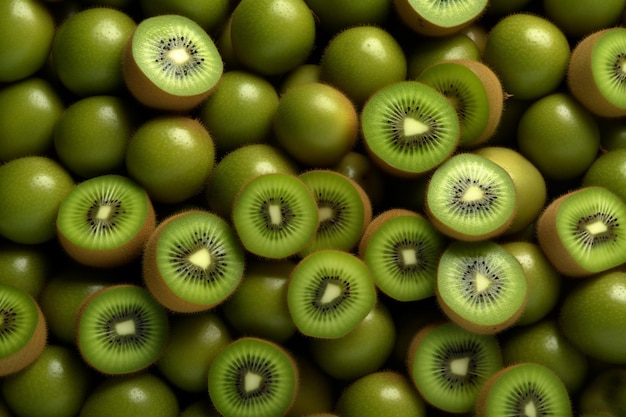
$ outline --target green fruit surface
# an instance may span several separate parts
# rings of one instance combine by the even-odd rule
[[[614,150],[604,153],[592,162],[588,169],[585,173],[582,182],[582,186],[601,186],[608,189],[626,201],[626,148],[619,148]]]

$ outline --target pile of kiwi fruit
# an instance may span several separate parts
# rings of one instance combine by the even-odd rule
[[[198,417],[541,416],[626,417],[626,86],[626,0],[95,0],[3,0],[0,4],[0,206],[0,417]]]

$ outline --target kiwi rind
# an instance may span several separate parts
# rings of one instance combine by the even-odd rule
[[[587,186],[568,192],[553,200],[540,215],[536,223],[537,238],[541,248],[554,267],[564,275],[572,277],[586,277],[621,265],[626,262],[626,241],[621,233],[626,215],[626,205],[622,199],[606,188],[598,186]],[[595,249],[579,240],[590,241],[593,246],[596,239],[588,228],[594,224],[605,230],[598,232],[600,246]]]
[[[31,365],[40,355],[47,344],[48,331],[45,317],[42,312],[37,301],[28,293],[16,287],[6,284],[0,284],[0,377],[14,374]]]
[[[156,226],[156,217],[153,205],[146,191],[132,180],[121,175],[109,174],[87,179],[74,187],[61,203],[57,215],[56,228],[60,244],[69,256],[80,263],[89,266],[103,268],[112,268],[128,264],[140,256],[144,245]]]
[[[79,310],[77,319],[76,344],[83,359],[90,367],[105,375],[120,375],[137,373],[147,368],[157,361],[165,350],[169,334],[169,323],[166,309],[154,299],[144,287],[132,284],[115,284],[101,289],[90,295],[82,304]],[[117,324],[121,324],[121,335],[116,331]]]
[[[242,279],[245,266],[245,253],[232,228],[225,220],[213,213],[199,209],[187,209],[163,220],[157,227],[146,243],[143,254],[142,263],[143,278],[147,288],[156,299],[171,311],[185,313],[198,312],[208,310],[225,301],[238,287]],[[191,258],[197,259],[196,263]]]
[[[517,259],[500,245],[492,241],[469,242],[455,241],[448,246],[441,256],[437,272],[436,297],[438,304],[448,318],[465,329],[481,334],[496,334],[513,325],[522,314],[528,298],[528,282],[524,271]]]
[[[258,337],[240,337],[222,350],[220,354],[215,358],[209,370],[208,379],[208,391],[210,398],[218,412],[225,416],[250,417],[266,417],[286,415],[293,403],[299,388],[299,374],[297,365],[290,353],[276,343]],[[253,374],[260,380],[252,382],[258,382],[261,386],[246,393],[245,384],[249,373]]]
[[[486,10],[489,2],[485,0],[474,1],[468,0],[439,1],[413,0],[394,0],[393,2],[397,14],[406,25],[414,31],[420,34],[428,36],[446,36],[457,32],[470,25],[480,18]]]
[[[432,170],[451,156],[458,147],[460,135],[460,124],[455,108],[446,97],[434,88],[419,81],[402,81],[385,86],[378,90],[366,101],[361,112],[361,132],[366,151],[375,163],[384,171],[394,176],[407,177],[417,177]]]
[[[427,325],[417,332],[410,342],[408,356],[408,370],[414,385],[426,402],[439,409],[451,413],[467,413],[472,411],[481,388],[488,378],[503,368],[502,354],[496,337],[492,335],[480,335],[465,329],[450,321],[442,321]],[[455,363],[466,368],[455,368],[460,372],[453,372]]]
[[[137,25],[127,44],[122,65],[125,83],[132,95],[140,102],[149,107],[161,110],[184,112],[191,110],[203,101],[213,90],[221,77],[224,67],[221,56],[211,37],[193,19],[180,15],[167,14],[146,18]],[[192,64],[177,68],[167,56],[167,52],[180,50],[184,50],[185,54],[191,55]],[[175,67],[173,79],[162,74]]]

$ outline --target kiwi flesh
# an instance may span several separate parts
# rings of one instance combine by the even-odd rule
[[[218,412],[225,417],[269,417],[286,415],[293,403],[299,388],[299,373],[296,363],[289,353],[279,345],[265,339],[253,337],[240,337],[224,348],[220,354],[215,358],[209,370],[208,379],[208,394]]]
[[[467,413],[472,411],[480,390],[488,378],[504,367],[500,348],[494,335],[480,335],[465,329],[452,322],[444,321],[427,325],[417,332],[410,343],[408,355],[408,370],[414,385],[427,402],[438,409],[451,413]]]
[[[299,261],[291,273],[287,291],[287,300],[289,311],[296,326],[301,333],[314,338],[331,339],[342,337],[355,328],[373,309],[378,299],[372,275],[366,264],[358,257],[348,252],[330,249],[323,249],[314,252]]]
[[[511,224],[517,212],[517,198],[515,184],[506,170],[488,159],[479,155],[468,153],[458,153],[446,161],[434,171],[426,188],[425,209],[430,219],[437,228],[450,237],[465,241],[477,241],[490,239],[503,233]]]
[[[142,262],[143,278],[147,288],[158,301],[170,310],[177,312],[188,313],[208,310],[221,303],[234,293],[242,280],[245,263],[245,253],[233,229],[225,220],[211,212],[197,209],[187,209],[163,220],[158,226],[145,245]]]
[[[16,287],[6,284],[0,284],[0,377],[16,373],[32,364],[40,355],[46,346],[48,333],[45,318],[36,300],[26,292]]]
[[[77,321],[77,346],[84,361],[93,368],[105,375],[116,375],[136,373],[145,369],[157,361],[165,349],[169,333],[168,315],[164,307],[156,301],[144,287],[131,284],[114,284],[95,292],[84,301],[79,310]]]
[[[451,156],[458,147],[460,135],[460,124],[455,108],[446,97],[434,88],[418,81],[402,81],[391,84],[376,91],[364,104],[361,114],[361,129],[365,149],[374,162],[384,171],[391,175],[403,177],[417,177],[432,170]]]
[[[489,2],[486,0],[451,0],[447,1],[435,0],[394,0],[394,6],[398,15],[405,24],[417,33],[428,36],[445,36],[458,32],[462,29],[470,25],[481,17],[486,10]]]
[[[455,241],[448,246],[441,256],[437,273],[436,296],[439,306],[450,319],[465,329],[481,334],[496,334],[514,324],[523,312],[528,296],[528,285],[525,273],[517,259],[500,245],[492,241],[471,242]]]
[[[622,199],[606,188],[598,186],[587,186],[569,192],[553,200],[540,215],[536,223],[537,238],[541,248],[554,267],[564,275],[572,277],[584,277],[616,267],[626,262],[626,237],[622,232],[626,215],[626,205]]]
[[[218,50],[211,37],[193,19],[180,15],[167,14],[146,18],[140,22],[130,38],[125,51],[123,63],[123,72],[126,85],[133,96],[144,105],[160,110],[186,112],[200,104],[214,89],[222,75],[224,66]]]
[[[75,186],[61,203],[57,215],[56,227],[60,243],[69,256],[80,263],[89,266],[103,268],[112,268],[127,264],[139,257],[147,240],[156,227],[156,217],[151,201],[145,190],[129,178],[114,174],[92,177]]]
[[[573,96],[590,111],[599,117],[618,118],[626,115],[626,28],[620,27],[614,27],[597,31],[584,37],[575,47],[572,51],[567,73],[567,85]]]

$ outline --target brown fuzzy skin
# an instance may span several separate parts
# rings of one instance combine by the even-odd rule
[[[608,28],[593,33],[582,39],[575,47],[572,52],[566,78],[568,87],[573,96],[585,107],[591,112],[598,116],[610,118],[614,118],[626,116],[626,109],[620,108],[608,101],[601,92],[594,80],[591,68],[592,54],[597,41],[601,37],[608,32],[615,29],[622,30],[624,28]]]
[[[18,372],[32,364],[41,354],[47,345],[48,330],[45,318],[37,302],[33,298],[38,312],[37,324],[33,334],[27,343],[19,350],[11,355],[0,359],[0,377],[4,377]]]
[[[399,208],[391,208],[379,214],[369,222],[359,243],[358,252],[359,256],[363,259],[369,242],[372,235],[387,221],[398,216],[409,216],[424,217],[418,213],[407,209]]]
[[[417,33],[427,36],[437,37],[450,35],[456,33],[469,26],[481,17],[486,10],[486,6],[481,13],[459,25],[451,27],[443,27],[428,21],[415,10],[410,4],[410,0],[394,0],[393,2],[396,11],[398,15],[407,26]]]

